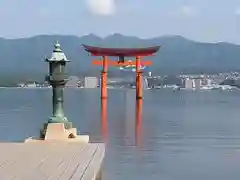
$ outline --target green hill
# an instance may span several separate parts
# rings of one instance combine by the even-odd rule
[[[0,58],[1,62],[0,71],[1,74],[41,74],[47,72],[47,65],[44,61],[44,56],[50,56],[55,42],[58,39],[67,57],[72,61],[69,65],[69,71],[74,74],[79,73],[95,73],[99,71],[99,68],[91,66],[91,59],[95,58],[86,53],[81,46],[82,43],[90,45],[106,47],[143,47],[156,45],[160,45],[162,46],[159,52],[154,57],[149,57],[147,58],[153,60],[153,65],[150,69],[150,71],[167,74],[183,72],[197,73],[202,72],[214,72],[236,70],[240,70],[240,46],[233,44],[221,42],[222,43],[203,43],[191,41],[180,36],[166,36],[149,39],[143,39],[116,34],[111,35],[105,38],[98,37],[93,34],[81,37],[56,35],[41,35],[29,38],[9,39],[0,38]]]

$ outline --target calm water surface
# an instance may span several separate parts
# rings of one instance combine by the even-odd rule
[[[218,91],[206,92],[188,92],[154,91],[148,91],[144,93],[142,119],[140,128],[142,132],[136,135],[135,120],[135,91],[128,91],[112,90],[109,93],[108,108],[108,132],[104,179],[109,180],[131,180],[136,179],[141,180],[145,179],[152,180],[240,180],[240,91],[232,92],[222,92]],[[0,135],[1,141],[17,141],[24,140],[26,137],[38,135],[39,130],[51,114],[51,91],[46,89],[0,89],[0,114],[1,118]],[[81,134],[89,134],[93,142],[103,141],[101,123],[101,104],[99,98],[99,91],[95,90],[89,90],[65,89],[65,113],[68,118],[79,130]],[[137,138],[139,143],[135,142]]]

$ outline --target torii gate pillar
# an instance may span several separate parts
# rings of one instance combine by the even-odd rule
[[[103,56],[103,68],[101,74],[101,99],[107,99],[108,95],[107,94],[107,82],[108,66],[108,60],[107,56]]]
[[[142,71],[140,70],[141,62],[140,56],[136,56],[136,99],[141,99],[143,98],[142,85]]]

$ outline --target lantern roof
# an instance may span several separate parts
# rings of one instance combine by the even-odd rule
[[[68,62],[71,60],[68,60],[63,52],[62,52],[60,43],[57,41],[54,45],[54,49],[52,53],[52,56],[50,58],[46,58],[46,61],[49,62],[60,62],[65,61],[63,62]]]

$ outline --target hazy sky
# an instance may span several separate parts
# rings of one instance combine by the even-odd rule
[[[194,40],[211,42],[220,41],[226,41],[240,44],[240,0],[114,0],[24,0],[0,0],[0,19],[1,23],[0,30],[0,36],[10,38],[32,36],[38,34],[66,34],[82,36],[91,33],[104,36],[114,33],[121,33],[127,35],[132,35],[144,38],[166,35],[180,35]]]

